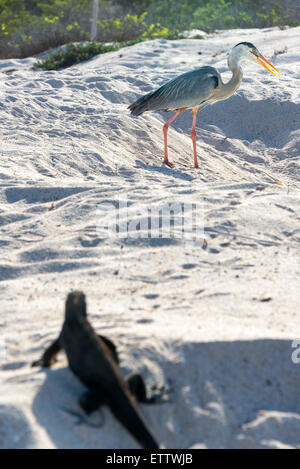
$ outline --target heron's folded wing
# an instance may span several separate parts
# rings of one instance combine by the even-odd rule
[[[145,103],[147,110],[173,110],[185,107],[195,107],[207,101],[212,95],[219,82],[219,76],[217,71],[211,67],[202,67],[202,68],[183,74],[168,82],[152,93],[148,95],[148,99]]]

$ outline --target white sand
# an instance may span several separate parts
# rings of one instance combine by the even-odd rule
[[[75,418],[61,411],[63,405],[79,410],[76,400],[83,388],[67,368],[63,354],[54,369],[47,372],[30,368],[30,364],[58,334],[62,323],[65,296],[72,289],[82,289],[87,295],[91,321],[97,329],[117,343],[124,371],[139,370],[150,384],[171,382],[174,391],[171,403],[158,406],[139,406],[159,442],[166,448],[208,447],[261,448],[300,447],[300,365],[292,362],[292,341],[300,337],[299,317],[300,175],[300,51],[299,46],[300,28],[282,30],[276,29],[228,31],[209,35],[205,40],[151,41],[98,57],[86,63],[58,72],[33,71],[29,68],[35,59],[0,61],[1,183],[0,203],[1,235],[0,287],[1,297],[0,339],[6,346],[6,356],[0,374],[0,448],[134,448],[138,445],[104,408],[105,423],[101,430],[75,424]],[[242,41],[250,41],[283,72],[279,80],[255,64],[244,67],[245,77],[239,90],[230,100],[205,109],[199,114],[197,126],[200,170],[192,169],[191,114],[188,110],[178,118],[169,132],[169,150],[175,169],[162,166],[163,147],[162,126],[169,114],[156,113],[133,119],[125,108],[139,96],[178,74],[205,64],[215,66],[228,78],[226,56],[231,47]],[[202,204],[207,248],[202,250],[201,238],[193,245],[185,240],[117,238],[98,239],[96,228],[100,219],[97,210],[104,202],[116,202],[127,199],[138,210],[174,202]],[[273,55],[287,46],[286,54]],[[17,70],[7,76],[4,72],[12,68]]]

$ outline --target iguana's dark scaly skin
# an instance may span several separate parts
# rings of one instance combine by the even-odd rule
[[[158,449],[158,444],[147,427],[136,405],[132,393],[139,400],[143,402],[154,402],[154,398],[147,399],[146,390],[142,378],[138,375],[132,375],[125,381],[118,368],[118,358],[115,346],[111,341],[102,336],[98,336],[87,320],[85,296],[82,292],[72,292],[67,296],[65,318],[62,330],[57,340],[45,351],[40,360],[36,361],[31,365],[49,367],[55,360],[56,355],[61,349],[65,350],[71,370],[88,389],[79,399],[79,404],[88,414],[97,409],[103,404],[108,405],[111,411],[119,421],[134,437],[143,448]]]

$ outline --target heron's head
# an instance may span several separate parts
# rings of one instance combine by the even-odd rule
[[[243,42],[238,44],[231,50],[230,54],[230,58],[237,62],[242,60],[254,62],[261,64],[264,67],[270,72],[276,76],[279,76],[275,73],[280,73],[266,58],[262,56],[262,55],[258,50],[252,43],[247,42]]]

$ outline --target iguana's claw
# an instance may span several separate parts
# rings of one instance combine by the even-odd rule
[[[174,391],[170,388],[167,388],[164,386],[157,387],[159,386],[155,385],[151,387],[151,390],[154,391],[154,392],[150,398],[149,401],[151,401],[151,403],[165,403],[172,402],[172,400],[168,398],[168,395],[172,393]]]
[[[75,421],[75,424],[78,425],[84,424],[93,428],[98,428],[102,427],[104,423],[104,419],[103,414],[100,413],[101,417],[101,422],[94,422],[87,416],[73,409],[66,406],[61,406],[60,408],[62,411],[67,413],[77,418]]]
[[[39,359],[39,360],[32,362],[31,367],[49,367],[49,364],[44,363],[43,359]]]
[[[48,359],[47,362],[44,358],[40,358],[39,360],[32,362],[31,367],[35,367],[48,368],[50,367],[58,361],[54,358],[53,358],[49,361]]]

